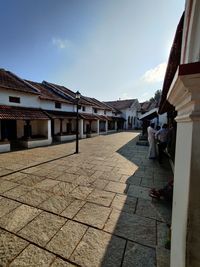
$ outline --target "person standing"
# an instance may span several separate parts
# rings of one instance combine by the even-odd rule
[[[166,149],[168,140],[168,128],[167,124],[163,124],[162,128],[158,131],[156,132],[155,137],[158,141],[158,157],[159,163],[162,163],[163,153],[164,155],[164,150]]]
[[[148,135],[149,149],[148,158],[151,159],[155,159],[156,157],[156,149],[155,136],[156,130],[154,128],[155,124],[153,123],[151,123],[149,127],[147,129]]]

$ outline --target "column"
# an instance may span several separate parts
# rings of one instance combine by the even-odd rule
[[[114,124],[115,122],[115,130],[117,130],[117,121],[115,120]]]
[[[50,140],[52,140],[51,131],[51,120],[48,120],[47,123],[48,136],[48,140],[52,141]]]
[[[80,119],[79,122],[79,137],[82,138],[83,138],[84,133],[83,128],[83,119]]]
[[[108,130],[108,121],[106,119],[105,126],[105,131],[107,134]]]
[[[60,137],[63,133],[63,119],[59,119],[60,121]]]
[[[99,134],[99,120],[97,120],[96,123],[96,129],[98,136]]]
[[[26,140],[27,138],[27,140],[31,138],[31,129],[30,120],[26,120],[25,123],[26,123],[24,127],[24,136]]]
[[[173,206],[172,221],[172,232],[171,255],[171,267],[193,267],[200,266],[200,237],[199,233],[200,225],[200,86],[200,74],[180,76],[176,75],[177,79],[173,82],[173,86],[168,94],[168,101],[173,105],[174,105],[178,113],[176,118],[177,124],[176,150],[175,161],[174,184]]]

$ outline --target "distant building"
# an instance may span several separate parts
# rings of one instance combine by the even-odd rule
[[[138,120],[138,116],[140,109],[141,109],[140,104],[137,99],[130,99],[126,100],[122,100],[112,101],[103,102],[115,109],[120,111],[121,113],[121,117],[124,118],[125,122],[124,123],[124,129],[128,130],[129,129],[135,129],[139,127],[140,125],[139,121]]]

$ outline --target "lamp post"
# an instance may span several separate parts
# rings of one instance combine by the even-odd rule
[[[79,92],[80,91],[77,91],[75,96],[76,98],[76,103],[77,107],[76,114],[76,152],[74,153],[79,153],[79,145],[78,141],[79,143],[79,139],[78,135],[79,133],[78,126],[78,114],[79,102],[81,95]]]

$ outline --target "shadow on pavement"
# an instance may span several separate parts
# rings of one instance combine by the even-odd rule
[[[116,195],[111,205],[113,209],[103,230],[112,234],[112,236],[108,246],[101,266],[116,266],[129,267],[139,266],[143,267],[164,266],[169,266],[169,257],[170,251],[164,247],[169,237],[169,227],[166,225],[171,224],[171,204],[163,200],[152,200],[149,194],[150,188],[160,188],[166,185],[172,174],[171,168],[167,160],[161,165],[156,161],[149,160],[147,157],[148,151],[148,147],[136,146],[137,137],[116,151],[127,160],[129,165],[131,163],[135,170],[131,174],[124,176],[123,183],[125,183],[124,191]],[[124,170],[127,174],[131,172],[128,171]]]

